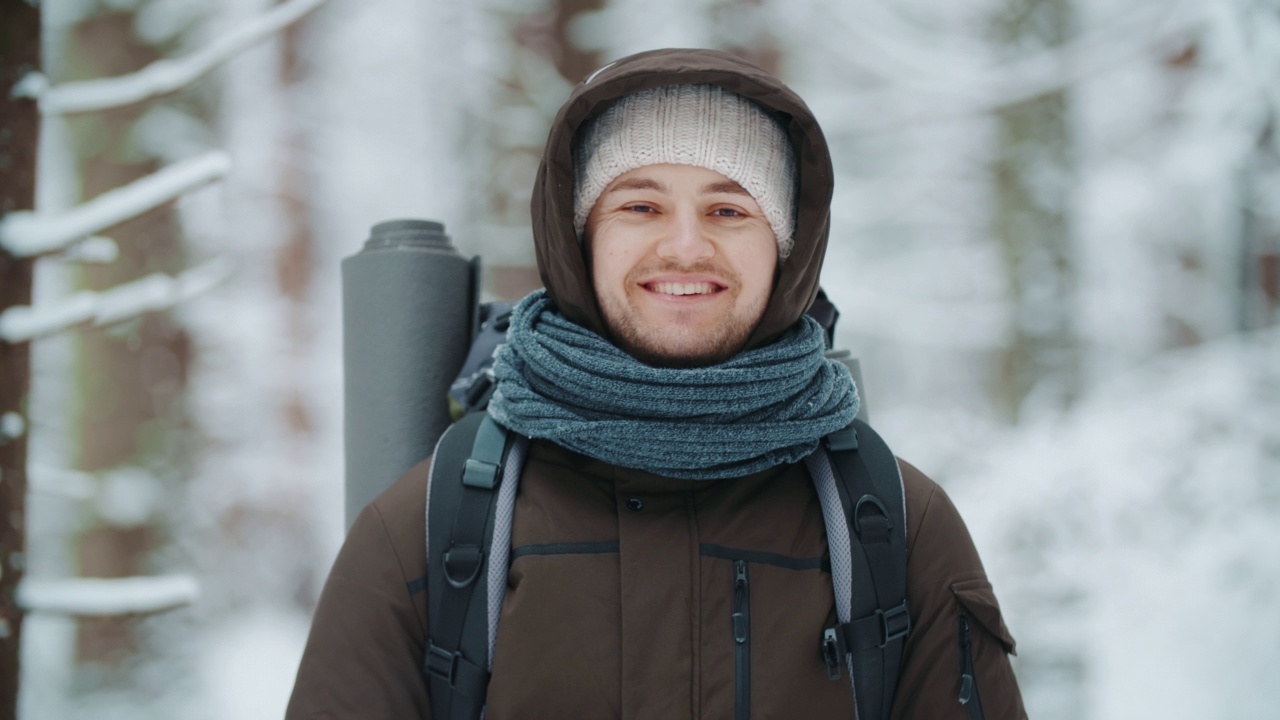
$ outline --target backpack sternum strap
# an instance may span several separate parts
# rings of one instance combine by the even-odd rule
[[[509,433],[485,414],[478,413],[464,418],[449,428],[437,445],[428,491],[428,553],[429,637],[424,669],[428,682],[433,717],[442,720],[477,720],[480,716],[487,692],[488,672],[487,592],[476,592],[489,560],[485,551],[493,534],[494,511]]]

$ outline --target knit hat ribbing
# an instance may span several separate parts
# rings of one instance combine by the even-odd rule
[[[759,204],[777,239],[780,259],[785,259],[793,247],[796,164],[793,150],[781,125],[754,102],[719,87],[708,85],[670,85],[628,95],[582,127],[575,149],[574,223],[577,236],[582,239],[588,214],[607,186],[618,176],[643,166],[658,164],[692,165],[716,171],[741,185]]]

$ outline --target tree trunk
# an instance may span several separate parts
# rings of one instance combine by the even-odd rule
[[[13,598],[23,574],[25,551],[25,527],[27,443],[25,428],[30,374],[30,343],[8,344],[0,340],[0,720],[16,719],[20,672],[19,661],[22,615]],[[0,218],[12,211],[34,209],[39,116],[34,100],[13,98],[10,90],[26,73],[40,69],[40,8],[23,0],[0,0],[0,118],[5,118],[0,130]],[[33,261],[13,258],[0,249],[0,313],[11,306],[31,304]]]
[[[486,288],[500,298],[518,298],[539,287],[541,282],[533,257],[532,242],[514,248],[510,238],[527,237],[529,224],[528,191],[533,181],[533,174],[523,170],[502,172],[503,167],[511,168],[513,161],[535,169],[543,150],[544,133],[528,139],[528,143],[515,147],[503,142],[503,134],[497,126],[488,130],[495,171],[484,175],[489,186],[483,196],[489,198],[491,205],[472,210],[482,217],[490,213],[505,227],[492,238],[486,238],[480,245],[485,261]],[[511,32],[515,47],[514,64],[527,62],[530,54],[550,64],[573,87],[602,64],[600,53],[576,47],[570,39],[570,26],[578,15],[603,8],[606,0],[552,0],[546,10],[521,16]],[[524,86],[519,68],[513,66],[503,87],[505,91],[495,102],[494,118],[502,118],[505,111],[526,111],[539,105],[530,95],[544,90]],[[553,118],[543,117],[547,128]]]
[[[1045,405],[1060,407],[1068,405],[1079,391],[1080,360],[1074,320],[1076,275],[1068,216],[1073,159],[1067,94],[1060,91],[1004,108],[998,112],[998,147],[994,165],[996,191],[993,230],[1002,250],[1011,306],[1011,326],[1000,364],[999,409],[1007,421],[1017,422],[1033,389]],[[1061,45],[1070,32],[1070,3],[1066,0],[1009,0],[995,22],[995,40],[1015,54]]]
[[[110,328],[79,331],[76,368],[79,407],[73,409],[78,447],[77,467],[87,472],[105,474],[118,469],[140,470],[160,482],[177,473],[185,455],[184,391],[191,352],[190,338],[168,312],[155,312]],[[69,118],[70,135],[80,167],[83,198],[91,198],[156,171],[162,164],[137,143],[133,133],[137,121],[154,104],[146,103]],[[79,272],[82,286],[99,291],[156,272],[172,274],[185,267],[180,228],[171,206],[164,206],[117,225],[106,232],[120,247],[120,257],[111,264],[86,266]],[[161,57],[157,50],[136,40],[131,13],[114,12],[90,18],[75,28],[68,74],[78,77],[114,76],[134,71]],[[164,531],[152,517],[137,525],[121,526],[108,520],[92,527],[79,538],[80,574],[89,577],[118,577],[147,573],[150,551]],[[115,669],[121,656],[137,650],[136,631],[139,619],[125,616],[82,619],[77,644],[77,659]],[[103,675],[105,684],[128,682],[124,677]]]

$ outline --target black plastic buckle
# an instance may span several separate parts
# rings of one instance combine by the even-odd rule
[[[841,673],[842,659],[846,653],[843,637],[835,626],[824,630],[821,649],[829,680],[839,680]]]
[[[908,603],[905,599],[902,604],[895,608],[887,611],[877,609],[876,613],[880,620],[881,634],[880,648],[884,648],[889,643],[905,637],[911,632],[911,621],[909,613]]]
[[[446,681],[451,688],[455,687],[457,672],[458,660],[461,655],[460,651],[451,653],[429,642],[428,652],[426,658],[426,670],[429,674]]]
[[[469,586],[476,580],[483,562],[483,551],[476,545],[453,545],[445,552],[443,557],[445,574],[447,580],[452,587],[463,589]]]

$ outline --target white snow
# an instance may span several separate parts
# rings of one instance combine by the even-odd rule
[[[20,582],[16,595],[17,603],[26,611],[85,616],[103,616],[150,613],[173,609],[193,602],[200,594],[200,585],[191,575],[169,575],[165,576],[112,578],[42,578],[28,576]]]
[[[211,702],[208,717],[240,720],[279,720],[284,714],[310,624],[306,615],[274,608],[257,608],[230,618],[210,630],[208,645],[202,655],[199,674],[203,696]]]
[[[0,416],[0,441],[6,441],[16,439],[21,437],[25,434],[27,425],[24,417],[17,412],[9,411]]]
[[[78,471],[39,465],[33,465],[28,468],[28,485],[31,491],[74,500],[85,500],[93,497],[97,491],[97,482],[91,475]]]
[[[57,301],[48,301],[38,306],[12,306],[0,314],[0,340],[11,343],[17,343],[53,334],[84,324],[105,326],[133,318],[147,312],[171,308],[211,290],[231,276],[234,268],[226,259],[215,259],[175,277],[157,273],[100,292],[81,291]]]
[[[49,88],[39,95],[40,109],[47,114],[81,113],[128,105],[183,88],[242,51],[263,41],[323,4],[327,0],[288,0],[234,30],[218,37],[207,46],[185,58],[159,60],[134,73],[119,77],[66,83]]]
[[[1042,702],[1048,686],[1067,682],[1046,668],[1048,658],[1071,658],[1089,673],[1074,691],[1086,704],[1080,717],[1103,720],[1143,717],[1265,717],[1280,701],[1280,689],[1265,669],[1280,666],[1280,616],[1275,613],[1275,598],[1280,591],[1280,486],[1280,329],[1229,337],[1205,346],[1167,355],[1100,385],[1071,413],[1043,416],[1011,432],[987,437],[968,465],[942,478],[973,532],[1025,660],[1019,671],[1033,701]],[[1050,717],[1068,717],[1052,708],[1043,708]]]
[[[119,248],[115,241],[110,238],[102,236],[91,236],[78,243],[68,246],[62,254],[62,258],[67,261],[91,264],[109,264],[119,258]]]
[[[56,251],[168,202],[187,192],[226,175],[231,167],[230,157],[222,151],[211,151],[171,165],[122,187],[112,189],[72,209],[56,214],[22,211],[7,213],[0,220],[0,247],[17,257],[28,257]]]

